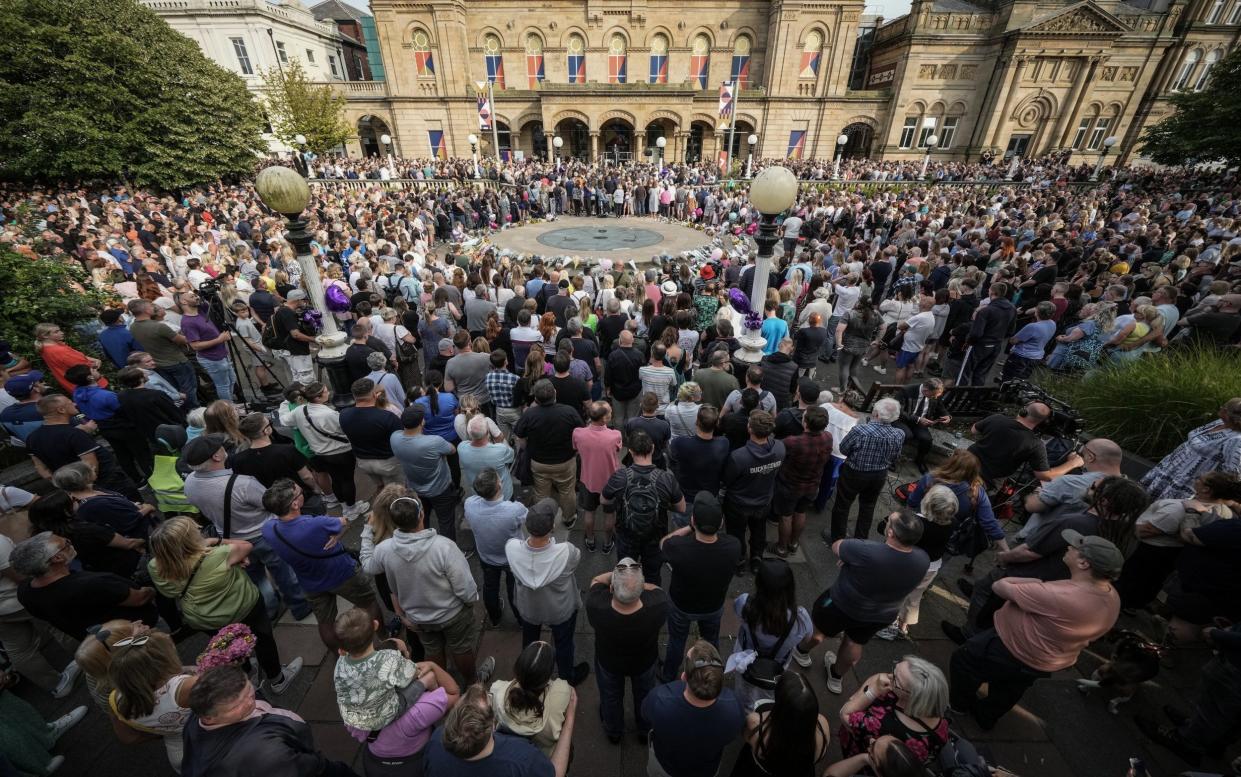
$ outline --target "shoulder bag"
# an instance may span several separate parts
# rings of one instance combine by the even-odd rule
[[[791,614],[787,625],[780,637],[769,650],[757,649],[757,639],[755,643],[757,656],[746,669],[743,675],[743,679],[750,684],[760,689],[774,691],[781,675],[785,669],[784,665],[776,661],[775,657],[789,637],[797,620],[797,612],[795,609]]]
[[[322,436],[336,441],[349,443],[349,438],[339,435],[328,433],[319,428],[313,421],[309,413],[308,405],[302,406],[304,416],[311,429]]]

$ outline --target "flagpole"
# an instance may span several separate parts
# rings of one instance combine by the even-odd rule
[[[497,108],[494,96],[494,81],[489,79],[488,84],[489,97],[491,112],[491,120],[493,139],[493,145],[495,152],[498,169],[501,164],[501,154],[498,139],[498,131]]]
[[[726,168],[724,172],[726,177],[731,177],[731,156],[735,137],[735,133],[738,114],[738,107],[740,87],[739,81],[732,81],[732,111],[726,156]]]

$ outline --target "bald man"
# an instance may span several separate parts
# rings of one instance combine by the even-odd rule
[[[646,361],[640,350],[635,347],[635,340],[632,332],[627,329],[621,332],[614,347],[608,357],[604,376],[605,394],[612,404],[613,409],[612,420],[614,428],[623,429],[625,423],[629,418],[639,415],[639,397],[642,387],[639,371]]]
[[[1062,472],[1051,472],[1048,464],[1047,451],[1036,430],[1051,417],[1052,413],[1050,406],[1040,402],[1031,402],[1021,409],[1015,418],[1001,414],[994,414],[979,421],[971,428],[977,440],[969,449],[980,460],[982,478],[990,483],[997,483],[1013,475],[1028,462],[1039,480],[1048,481],[1073,467],[1064,468]]]
[[[1024,507],[1031,517],[1016,537],[1023,540],[1040,526],[1042,522],[1056,514],[1084,510],[1086,506],[1084,499],[1090,485],[1103,477],[1121,475],[1122,450],[1119,445],[1109,439],[1097,438],[1083,444],[1066,458],[1065,462],[1050,473],[1067,472],[1079,468],[1085,469],[1081,474],[1061,474],[1025,498]]]

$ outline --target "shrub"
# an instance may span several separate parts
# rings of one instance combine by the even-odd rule
[[[1090,434],[1111,439],[1130,452],[1157,461],[1181,444],[1190,430],[1215,418],[1221,405],[1230,398],[1241,395],[1241,363],[1236,353],[1208,348],[1187,348],[1172,350],[1122,365],[1110,365],[1081,377],[1060,377],[1048,381],[1046,387],[1056,396],[1072,404],[1081,415]]]

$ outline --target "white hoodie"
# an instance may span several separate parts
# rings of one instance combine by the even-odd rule
[[[537,548],[531,547],[526,540],[515,538],[506,542],[505,551],[510,568],[518,584],[515,591],[514,604],[525,622],[549,625],[564,623],[580,607],[581,599],[574,573],[581,557],[581,550],[572,544],[557,544],[553,537],[547,546]]]

